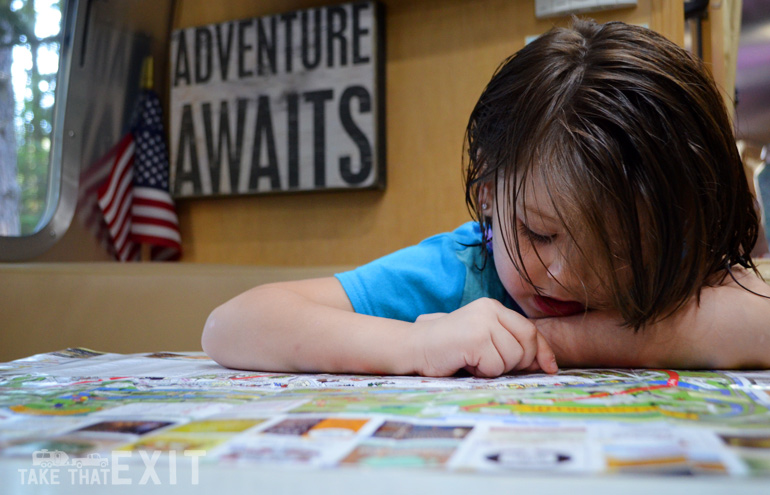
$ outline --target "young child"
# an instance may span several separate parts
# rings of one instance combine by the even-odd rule
[[[575,19],[570,29],[553,29],[502,63],[481,96],[468,123],[466,201],[476,220],[336,277],[264,285],[246,292],[212,311],[201,338],[204,350],[223,366],[258,370],[449,376],[463,369],[477,376],[490,377],[517,370],[557,371],[557,365],[700,368],[770,367],[770,288],[759,277],[749,255],[757,237],[758,221],[726,112],[718,90],[702,64],[679,47],[647,29],[617,23],[599,24]]]

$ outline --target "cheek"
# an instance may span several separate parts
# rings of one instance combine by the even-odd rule
[[[516,268],[500,235],[500,226],[497,216],[493,209],[492,232],[493,258],[498,276],[508,294],[520,304],[535,292],[533,287],[524,280]],[[543,267],[531,245],[526,239],[520,238],[521,257],[524,269],[536,284],[538,283]],[[516,256],[515,252],[511,254]]]
[[[493,252],[495,265],[498,275],[504,287],[511,297],[518,300],[532,292],[532,288],[522,277],[510,257],[502,243],[496,243]],[[524,267],[531,277],[536,277],[536,272],[526,251],[521,253],[524,263]]]

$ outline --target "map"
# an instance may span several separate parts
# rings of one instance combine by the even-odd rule
[[[70,462],[82,466],[102,466],[111,453],[149,451],[172,452],[203,451],[201,462],[292,465],[325,468],[352,466],[446,469],[473,472],[517,472],[528,470],[579,473],[717,474],[739,476],[770,476],[770,371],[704,371],[633,369],[567,369],[553,375],[534,373],[514,374],[492,379],[458,376],[447,378],[247,372],[222,368],[201,353],[169,352],[123,355],[75,348],[0,364],[0,458],[27,458],[40,463]]]

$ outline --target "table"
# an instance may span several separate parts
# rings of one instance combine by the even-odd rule
[[[121,490],[132,493],[165,493],[249,489],[267,493],[347,493],[466,493],[472,490],[531,490],[582,493],[679,493],[696,489],[701,493],[768,493],[770,482],[770,371],[704,371],[617,369],[561,370],[558,375],[530,373],[483,380],[472,377],[438,378],[248,372],[222,368],[199,352],[164,352],[124,355],[74,348],[0,364],[0,486],[2,493],[82,493]]]

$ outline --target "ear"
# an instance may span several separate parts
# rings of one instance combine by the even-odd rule
[[[479,186],[478,193],[478,199],[483,215],[487,216],[491,215],[492,208],[492,204],[494,200],[494,190],[492,181],[487,181]]]

